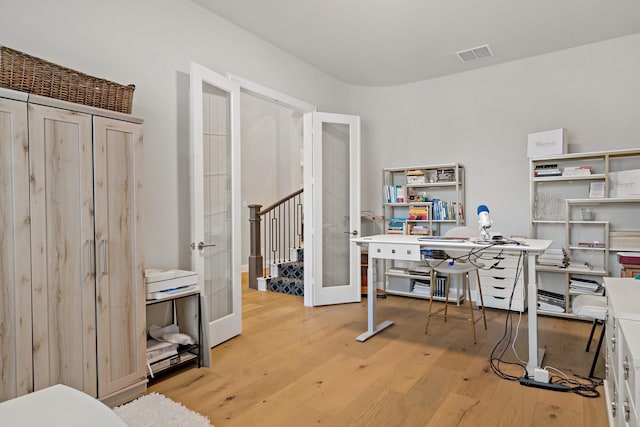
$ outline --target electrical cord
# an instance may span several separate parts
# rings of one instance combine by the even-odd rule
[[[509,303],[505,323],[503,335],[498,341],[493,348],[489,359],[491,371],[500,377],[512,381],[519,381],[520,377],[527,375],[526,364],[520,360],[515,351],[515,344],[517,337],[517,329],[514,337],[513,324],[511,307],[516,286],[522,271],[522,252],[519,255],[514,283],[509,299]],[[518,376],[506,373],[502,368],[502,365],[521,367],[523,374]],[[508,361],[504,358],[510,343],[519,362]],[[490,269],[496,267],[499,261],[489,268]],[[498,257],[502,256],[503,251],[499,251]]]
[[[513,324],[511,306],[515,288],[523,268],[521,263],[523,256],[521,252],[518,261],[518,266],[513,288],[509,300],[509,305],[505,322],[505,329],[503,335],[492,350],[490,358],[490,366],[492,371],[501,378],[513,381],[520,381],[521,378],[529,379],[527,371],[526,364],[521,360],[516,351],[515,346],[517,339],[522,313],[519,313],[519,320],[514,334],[512,327]],[[596,389],[603,384],[602,380],[598,379],[589,378],[574,374],[575,378],[571,378],[561,370],[551,366],[545,366],[544,369],[556,371],[563,376],[554,375],[550,376],[549,381],[552,384],[565,387],[549,388],[551,390],[570,392],[583,397],[590,398],[597,398],[602,394]],[[501,369],[501,365],[516,366],[522,368],[523,374],[519,376],[508,374]],[[505,361],[504,357],[511,341],[511,345],[514,355],[519,362]],[[502,250],[498,255],[502,256]],[[495,264],[490,268],[496,267]],[[513,342],[511,339],[513,334]]]

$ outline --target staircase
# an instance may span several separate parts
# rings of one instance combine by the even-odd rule
[[[277,292],[304,297],[303,232],[303,189],[300,189],[264,209],[258,204],[249,205],[250,242],[249,271],[249,287],[253,289]]]
[[[272,265],[270,269],[274,275],[264,278],[266,290],[270,291],[299,296],[304,296],[304,253],[303,248],[291,248],[295,261],[288,261]]]

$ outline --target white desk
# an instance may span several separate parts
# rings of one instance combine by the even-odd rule
[[[368,272],[368,327],[367,331],[358,336],[357,340],[362,342],[392,325],[394,321],[388,320],[376,324],[376,287],[373,278],[374,259],[383,259],[413,261],[421,261],[420,249],[447,249],[469,251],[475,249],[489,247],[488,243],[467,241],[466,240],[428,239],[421,240],[420,236],[384,234],[351,239],[355,243],[368,246],[369,267]],[[497,247],[504,250],[522,252],[528,257],[528,276],[527,281],[528,303],[528,314],[529,360],[527,366],[527,370],[532,376],[535,368],[540,366],[544,351],[538,350],[537,329],[537,290],[535,262],[535,256],[541,253],[550,246],[552,240],[520,239],[521,244],[505,244]]]

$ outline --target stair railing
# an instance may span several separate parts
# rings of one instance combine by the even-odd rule
[[[300,189],[262,210],[262,205],[256,204],[249,205],[250,213],[249,217],[250,227],[249,283],[249,288],[258,289],[258,278],[271,276],[271,266],[277,263],[291,261],[291,249],[302,247],[303,239],[303,189]]]

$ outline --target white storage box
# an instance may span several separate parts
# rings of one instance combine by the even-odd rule
[[[635,265],[640,265],[640,252],[617,252],[618,261],[620,264]]]
[[[411,292],[411,278],[406,278],[389,276],[388,278],[387,291],[406,292]]]
[[[563,128],[535,133],[528,134],[528,157],[533,158],[550,156],[566,154],[567,150],[567,131]]]
[[[614,198],[640,198],[640,169],[634,169],[609,173],[610,186],[609,191],[609,197]]]

